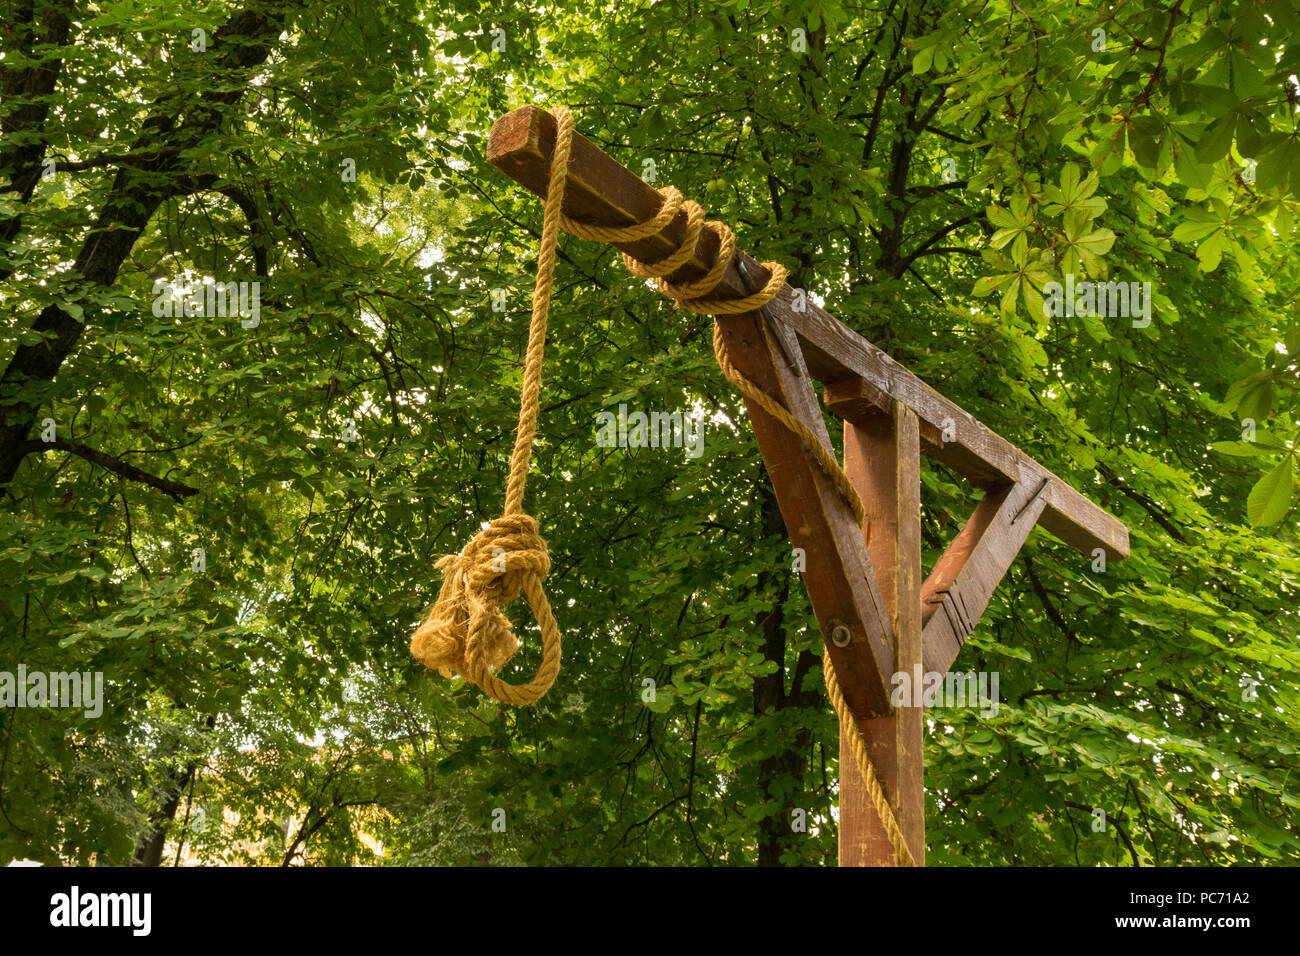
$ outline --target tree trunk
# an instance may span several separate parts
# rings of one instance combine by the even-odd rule
[[[784,618],[784,608],[794,571],[787,565],[759,573],[757,587],[762,592],[776,575],[780,581],[779,597],[773,607],[759,614],[754,623],[763,636],[762,652],[765,659],[777,663],[775,673],[754,679],[754,710],[756,715],[773,715],[789,709],[819,706],[820,697],[801,688],[804,678],[819,658],[805,651],[799,655],[789,693],[786,689],[786,659],[787,643]],[[779,752],[759,762],[758,769],[759,790],[766,799],[782,793],[779,809],[760,822],[758,840],[758,865],[763,866],[782,866],[781,856],[794,842],[805,838],[804,834],[793,832],[792,813],[796,807],[793,794],[803,788],[805,773],[805,762],[811,743],[811,732],[806,729],[800,729],[784,738]],[[765,473],[759,485],[764,538],[786,539],[786,531],[773,490]]]
[[[150,814],[150,830],[138,838],[131,865],[136,866],[156,867],[160,865],[168,832],[177,811],[181,797],[195,773],[196,765],[191,762],[180,775],[170,774],[164,791],[166,795],[157,810]]]
[[[108,288],[116,281],[120,268],[152,216],[166,198],[180,193],[188,178],[179,154],[220,129],[225,110],[242,96],[243,84],[231,89],[208,93],[188,109],[184,124],[174,110],[160,111],[146,121],[128,152],[148,156],[120,164],[108,196],[74,263],[74,271],[92,283]],[[50,383],[81,337],[85,325],[56,303],[44,307],[31,329],[51,336],[37,345],[20,345],[0,378],[0,487],[9,483],[31,448],[27,440]],[[245,10],[233,15],[214,35],[214,53],[223,68],[231,72],[262,64],[270,53],[270,43],[281,31],[285,17],[282,8],[271,14]]]

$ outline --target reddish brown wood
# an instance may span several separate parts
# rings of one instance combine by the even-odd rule
[[[993,592],[1010,566],[1045,508],[1045,489],[1041,479],[1037,486],[1019,483],[988,491],[969,519],[938,561],[922,587],[920,601],[924,632],[923,648],[924,670],[945,673],[950,669],[962,646],[986,608]]]
[[[843,622],[853,634],[847,647],[826,643],[849,705],[860,716],[859,725],[913,855],[923,863],[924,843],[922,768],[923,714],[919,706],[887,710],[892,671],[947,670],[1035,522],[1085,553],[1101,547],[1113,560],[1129,556],[1127,529],[1064,482],[904,369],[897,362],[786,285],[768,306],[778,334],[793,341],[797,373],[789,368],[757,313],[717,320],[729,352],[740,371],[788,408],[829,448],[829,439],[808,376],[826,385],[826,403],[846,421],[845,468],[869,509],[865,527],[859,529],[837,489],[800,441],[758,407],[748,409],[792,542],[806,552],[805,586],[824,633]],[[660,194],[575,132],[564,204],[566,214],[594,225],[628,225],[651,218],[662,205]],[[923,451],[988,490],[985,498],[926,580],[920,584],[919,455]],[[544,197],[557,126],[549,113],[529,106],[504,116],[492,127],[488,162]],[[894,863],[891,846],[866,795],[841,735],[841,861],[842,865]],[[618,247],[644,262],[658,262],[676,250],[686,233],[684,212],[659,235]],[[718,255],[718,238],[706,230],[689,260],[669,280],[679,282],[701,277]],[[750,290],[733,262],[716,292],[722,298],[742,297]],[[754,281],[765,284],[770,274],[753,260],[737,252]]]
[[[787,285],[768,306],[772,314],[794,332],[812,377],[830,386],[843,383],[888,412],[890,401],[899,400],[916,411],[926,452],[983,487],[996,487],[1012,480],[1032,484],[1049,477],[1040,523],[1053,534],[1087,554],[1100,546],[1113,561],[1129,556],[1127,528],[951,401],[934,391],[883,352],[809,301],[797,311],[794,290]],[[578,133],[574,136],[564,208],[571,217],[603,225],[628,225],[651,217],[660,207],[661,195]],[[538,195],[544,195],[556,130],[553,116],[530,105],[505,115],[493,127],[488,148],[488,161]],[[678,246],[685,234],[684,212],[661,235],[618,247],[647,262],[660,261]],[[717,255],[717,238],[706,230],[692,259],[670,278],[675,282],[701,277]],[[720,297],[741,297],[747,289],[733,264],[718,290]],[[766,282],[770,274],[753,260],[739,252],[758,282]],[[942,432],[950,422],[955,432],[952,441],[942,441]]]
[[[824,634],[841,621],[853,632],[848,647],[826,642],[849,705],[860,716],[859,725],[915,860],[923,863],[922,708],[908,706],[887,710],[892,671],[947,670],[1036,522],[1085,553],[1101,547],[1113,560],[1129,556],[1128,531],[1122,524],[850,329],[786,285],[767,307],[781,336],[793,341],[798,374],[790,369],[756,313],[717,319],[733,363],[751,380],[787,407],[829,448],[829,439],[808,376],[826,385],[826,403],[846,421],[845,468],[867,505],[867,521],[859,529],[839,492],[802,443],[758,407],[748,409],[792,542],[806,552],[805,584]],[[660,194],[575,132],[564,204],[566,214],[594,225],[628,225],[651,218],[662,205]],[[919,455],[923,451],[988,490],[985,498],[926,580],[920,584]],[[557,132],[553,116],[532,106],[504,115],[492,128],[488,162],[543,197]],[[841,865],[894,863],[893,853],[841,736]],[[658,262],[676,250],[686,233],[684,212],[659,235],[618,247],[644,262]],[[702,277],[718,254],[718,238],[706,230],[689,260],[669,280],[679,282]],[[733,262],[716,291],[723,298],[741,297],[750,291]],[[769,273],[740,251],[736,254],[755,282],[766,283]]]
[[[566,215],[584,222],[607,226],[626,226],[652,218],[662,206],[662,195],[574,130],[563,207]],[[546,111],[527,105],[498,119],[490,132],[487,162],[543,199],[548,191],[550,159],[554,150],[557,128],[554,118]],[[686,213],[680,212],[664,233],[633,243],[618,243],[614,246],[643,262],[654,263],[665,258],[679,247],[685,238]],[[702,278],[718,255],[718,238],[711,230],[703,231],[693,259],[668,278],[673,282]],[[717,293],[722,298],[739,298],[747,294],[746,287],[734,266],[727,271]],[[754,262],[755,272],[765,282],[771,275]]]
[[[976,447],[954,440],[946,443],[943,438],[942,420],[938,425],[918,419],[922,451],[928,456],[935,458],[982,487],[994,487],[1006,483],[1009,479],[1002,466],[994,466],[983,459]],[[825,384],[824,397],[827,408],[847,422],[861,423],[876,415],[887,414],[895,401],[889,392],[879,387],[867,378],[856,376]],[[979,436],[980,429],[975,429],[971,433]],[[956,418],[952,428],[956,431]]]
[[[896,560],[895,670],[913,672],[923,663],[923,626],[921,617],[922,551],[920,519],[920,461],[921,449],[919,419],[913,410],[901,403],[894,403],[895,440],[898,456],[896,491],[897,531]],[[917,866],[923,866],[925,861],[924,794],[923,781],[924,759],[924,710],[914,701],[895,709],[896,737],[900,770],[896,806],[902,831]]]
[[[811,605],[825,636],[839,623],[848,628],[851,636],[847,646],[826,642],[849,708],[860,715],[889,713],[890,678],[894,669],[893,641],[886,601],[881,594],[855,517],[836,486],[798,438],[783,424],[747,400],[747,410],[793,546],[804,549],[806,565],[803,577]],[[774,344],[763,333],[758,312],[717,319],[731,360],[739,372],[790,410],[830,449],[830,439],[806,370],[795,376]]]
[[[911,674],[921,662],[922,635],[920,613],[920,443],[917,417],[908,407],[897,402],[892,416],[876,415],[863,424],[845,424],[845,468],[866,506],[867,516],[862,533],[883,594],[894,622],[896,669]],[[859,720],[857,725],[867,744],[875,769],[917,865],[924,863],[923,712],[920,706],[897,707],[891,715]],[[893,848],[857,770],[848,735],[842,727],[840,737],[839,861],[841,866],[897,865]]]

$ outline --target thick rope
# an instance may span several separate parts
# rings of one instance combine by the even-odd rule
[[[496,699],[515,704],[532,703],[545,694],[558,674],[561,642],[558,627],[541,583],[551,564],[534,519],[522,512],[524,490],[537,423],[540,378],[559,227],[583,238],[610,243],[631,243],[662,233],[682,210],[688,216],[683,243],[660,263],[644,264],[624,252],[624,265],[637,277],[655,279],[660,290],[680,308],[708,316],[735,315],[756,311],[774,298],[786,284],[787,270],[777,262],[762,263],[771,275],[763,290],[739,299],[711,298],[735,256],[735,236],[725,222],[704,220],[702,208],[671,185],[660,190],[664,202],[654,217],[625,227],[598,226],[571,219],[561,211],[573,133],[572,115],[566,107],[555,107],[557,133],[546,198],[518,427],[507,487],[505,514],[473,539],[459,555],[444,556],[437,564],[446,576],[434,610],[412,639],[412,653],[432,669],[463,675]],[[790,410],[741,373],[730,360],[720,326],[714,322],[713,348],[721,371],[744,395],[800,438],[834,482],[861,525],[866,514],[862,500],[831,451]],[[825,685],[842,727],[848,729],[851,746],[870,799],[887,834],[899,865],[916,865],[881,786],[858,726],[842,695],[829,654],[823,654]],[[511,685],[494,676],[518,647],[509,622],[499,610],[522,591],[526,594],[543,633],[543,662],[528,685]],[[714,231],[720,243],[717,258],[702,279],[672,284],[666,278],[692,259],[704,228]]]
[[[541,699],[553,684],[560,669],[562,636],[541,582],[550,569],[550,559],[534,518],[521,511],[537,425],[542,365],[567,168],[572,138],[572,118],[566,108],[555,113],[560,130],[550,172],[534,292],[517,430],[506,489],[504,513],[473,538],[458,555],[446,555],[435,565],[444,572],[443,586],[427,620],[413,634],[410,652],[427,667],[450,677],[455,672],[476,684],[487,694],[507,704],[526,705]],[[521,592],[525,593],[542,633],[543,659],[535,675],[526,685],[512,685],[495,674],[514,654],[520,644],[501,609]]]
[[[639,278],[655,278],[661,291],[679,307],[705,316],[734,315],[755,311],[773,299],[785,285],[787,270],[777,262],[762,263],[771,275],[763,290],[740,299],[710,299],[733,260],[735,252],[735,235],[724,222],[704,222],[702,208],[692,200],[684,200],[679,190],[671,186],[658,190],[664,199],[658,214],[644,222],[625,227],[593,226],[562,216],[560,221],[566,230],[583,238],[612,243],[631,243],[660,233],[684,210],[688,219],[682,244],[659,263],[647,265],[624,253],[623,259],[627,269]],[[741,373],[730,360],[720,325],[715,322],[713,339],[714,355],[723,374],[742,394],[800,438],[834,482],[861,526],[865,517],[865,507],[856,489],[835,457],[818,436],[781,403]],[[870,799],[882,823],[900,865],[916,865],[881,786],[858,726],[842,695],[829,654],[822,655],[826,688],[842,727],[847,728],[851,747]],[[712,229],[719,238],[719,252],[713,265],[702,278],[692,283],[670,284],[666,278],[692,259],[703,229]],[[768,334],[764,325],[760,324],[763,336]]]
[[[877,813],[893,849],[898,866],[912,867],[917,864],[903,836],[896,817],[879,781],[865,742],[852,712],[843,697],[829,654],[825,653],[823,657],[823,670],[825,686],[841,726],[850,728],[849,741],[857,765],[869,797]]]

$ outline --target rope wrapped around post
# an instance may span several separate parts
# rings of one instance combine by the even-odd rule
[[[735,256],[735,236],[729,226],[719,221],[705,221],[702,208],[670,185],[659,190],[664,200],[655,217],[621,228],[576,221],[561,212],[573,133],[571,111],[561,106],[550,110],[558,125],[548,182],[519,421],[507,490],[505,513],[474,538],[459,555],[444,556],[436,565],[446,576],[434,609],[412,638],[411,652],[431,669],[460,674],[497,699],[513,704],[532,704],[546,693],[559,672],[561,642],[558,627],[541,583],[551,564],[534,518],[522,512],[523,491],[536,430],[542,358],[551,294],[559,226],[579,237],[607,243],[630,243],[661,233],[684,210],[688,221],[682,245],[660,262],[647,265],[624,253],[624,265],[635,277],[655,279],[660,290],[680,308],[707,316],[736,315],[756,311],[776,296],[786,283],[787,270],[777,262],[762,263],[771,276],[762,290],[742,298],[711,298]],[[831,477],[861,525],[865,514],[864,503],[832,452],[790,410],[743,375],[730,360],[719,324],[714,323],[713,348],[722,373],[741,393],[797,435]],[[857,724],[841,693],[829,655],[824,656],[825,685],[842,727],[847,727],[859,770],[900,865],[913,866],[914,860],[876,774]],[[519,645],[508,620],[499,609],[525,592],[543,633],[543,663],[527,685],[511,685],[495,676]],[[703,229],[713,230],[719,238],[719,254],[705,276],[695,281],[675,284],[666,279],[691,258]]]

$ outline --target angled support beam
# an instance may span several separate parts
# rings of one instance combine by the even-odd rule
[[[920,599],[924,633],[923,648],[924,671],[944,673],[950,669],[962,646],[987,607],[993,593],[1046,508],[1045,493],[1049,479],[1044,478],[1035,486],[1023,483],[1008,485],[988,491],[969,519],[941,557],[922,587]]]
[[[1077,529],[1053,525],[1052,502],[1069,502],[1080,495],[1062,481],[1019,452],[1003,458],[991,445],[984,451],[999,464],[997,470],[976,482],[986,488],[985,497],[938,562],[923,586],[921,599],[924,628],[924,671],[946,673],[989,603],[991,596],[1036,524],[1055,529],[1063,538],[1078,537]],[[847,422],[865,427],[880,420],[888,396],[865,379],[850,379],[825,386],[826,407]],[[969,476],[972,471],[968,450],[954,441],[944,441],[942,431],[923,425],[921,431],[923,451]],[[1127,554],[1127,529],[1121,538],[1111,534],[1110,540]],[[946,413],[941,396],[930,402],[932,414]],[[989,436],[972,427],[979,423],[966,415],[968,434]],[[946,427],[955,428],[957,419],[949,413]],[[1098,534],[1107,533],[1108,524],[1097,523]],[[1109,522],[1118,522],[1096,509]]]
[[[776,309],[777,316],[798,332],[807,331],[828,347],[840,348],[839,358],[861,370],[861,374],[826,385],[826,402],[848,421],[860,420],[876,411],[887,411],[891,396],[917,410],[924,452],[980,486],[988,490],[1016,481],[1038,486],[1045,477],[1049,482],[1043,493],[1045,507],[1039,523],[1052,534],[1086,555],[1101,547],[1111,561],[1129,557],[1128,528],[1032,458],[990,430],[964,410],[920,381],[890,357],[859,337],[847,338],[811,311],[797,318]],[[815,369],[813,359],[804,348],[811,369]],[[952,440],[943,440],[946,429]]]
[[[882,596],[857,521],[835,484],[798,438],[781,423],[747,400],[747,410],[793,546],[803,549],[805,560],[804,581],[812,607],[824,635],[835,633],[839,624],[847,628],[848,639],[825,642],[849,708],[861,715],[889,713],[890,678],[894,670],[894,652],[887,600]],[[804,367],[796,376],[770,335],[765,335],[759,312],[717,318],[730,358],[738,370],[765,392],[779,400],[828,447],[832,448],[817,398]]]

